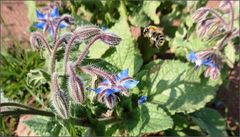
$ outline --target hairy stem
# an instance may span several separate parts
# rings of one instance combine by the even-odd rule
[[[78,66],[78,68],[84,72],[92,74],[93,73],[99,76],[108,80],[113,84],[115,83],[115,81],[113,77],[111,76],[113,75],[111,75],[106,72],[101,70],[101,69],[94,67],[82,67]]]
[[[234,15],[233,6],[231,2],[229,1],[228,3],[230,7],[231,20],[230,21],[231,25],[230,23],[230,31],[233,31],[234,19]]]
[[[79,57],[75,63],[76,67],[78,64],[79,66],[81,62],[82,62],[86,55],[89,49],[94,43],[95,41],[99,39],[101,35],[96,35],[86,47],[82,53],[81,53]]]
[[[77,39],[79,36],[79,34],[74,34],[70,39],[66,47],[64,57],[64,74],[66,74],[67,66],[67,64],[69,56],[71,46],[75,39]]]
[[[214,10],[210,8],[204,7],[203,10],[207,10],[208,11],[220,19],[220,20],[223,24],[226,30],[229,30],[229,28],[226,21],[225,20],[219,13]]]
[[[5,102],[7,103],[2,103],[1,102],[0,107],[18,107],[27,109],[32,110],[37,110],[35,108],[28,106],[27,106],[20,104],[12,102]]]
[[[60,25],[65,19],[66,18],[61,18],[57,23],[55,32],[56,34],[54,36],[54,46],[57,41],[57,36],[58,30],[60,26]]]
[[[54,45],[54,47],[52,51],[52,53],[50,57],[50,69],[51,75],[54,71],[55,73],[55,67],[56,59],[55,58],[57,49],[59,46],[63,41],[62,40],[58,40]]]
[[[34,37],[39,37],[42,42],[43,42],[49,53],[50,56],[51,54],[51,49],[45,38],[44,38],[40,32],[35,32],[32,34],[34,39]]]
[[[51,112],[40,110],[28,110],[16,109],[18,110],[6,111],[2,111],[0,114],[2,116],[17,115],[39,115],[53,117],[55,116],[55,114]]]

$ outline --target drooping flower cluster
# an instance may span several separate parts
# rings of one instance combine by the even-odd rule
[[[221,58],[219,54],[227,42],[239,35],[240,31],[238,27],[238,29],[234,28],[233,24],[235,19],[234,18],[233,1],[225,0],[226,1],[221,1],[219,5],[219,10],[223,10],[220,12],[217,10],[210,8],[204,7],[197,9],[193,15],[193,19],[196,23],[196,29],[197,35],[201,38],[211,40],[216,40],[213,38],[217,38],[219,39],[213,47],[204,51],[199,52],[195,53],[191,50],[190,54],[186,55],[186,57],[190,62],[195,63],[196,67],[205,66],[208,68],[205,72],[205,77],[209,77],[213,79],[216,79],[219,75],[220,74]],[[225,19],[224,14],[227,14],[229,18]]]
[[[42,44],[46,47],[49,53],[50,59],[49,67],[51,74],[51,85],[52,97],[53,104],[59,116],[65,119],[69,118],[71,115],[69,110],[71,106],[69,105],[71,100],[75,103],[79,104],[83,104],[86,99],[85,88],[83,80],[76,72],[76,68],[78,68],[85,73],[97,75],[102,77],[103,81],[99,84],[97,89],[89,89],[97,93],[97,100],[105,104],[110,110],[114,107],[118,100],[120,95],[128,96],[128,90],[134,88],[139,82],[128,75],[128,69],[125,70],[116,75],[112,75],[98,68],[90,66],[82,66],[81,62],[83,61],[87,54],[91,46],[98,40],[110,46],[116,46],[121,42],[121,38],[115,34],[106,31],[106,27],[102,29],[97,26],[93,25],[88,25],[77,27],[74,32],[65,33],[58,37],[58,29],[66,27],[73,23],[73,19],[68,15],[59,16],[58,8],[56,6],[53,10],[49,11],[45,14],[41,13],[40,11],[36,11],[39,22],[36,27],[43,30],[44,32],[47,31],[53,36],[53,43],[49,44],[42,34],[43,33],[37,32],[32,33],[31,38],[31,42],[35,48],[39,48]],[[67,89],[65,88],[61,89],[58,83],[57,73],[55,69],[56,59],[56,55],[57,49],[61,46],[65,46],[63,74],[67,81]],[[83,40],[86,45],[85,49],[80,53],[78,58],[74,61],[69,61],[69,55],[71,52],[71,46],[76,42],[82,42]],[[64,94],[69,94],[69,98]]]

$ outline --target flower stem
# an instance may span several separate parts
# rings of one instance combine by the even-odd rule
[[[230,26],[230,31],[233,31],[234,19],[234,15],[233,6],[231,2],[229,1],[228,3],[230,7],[231,18],[230,23],[231,23]]]
[[[82,67],[78,66],[78,68],[84,72],[92,74],[93,73],[101,77],[106,79],[112,83],[113,85],[115,82],[115,81],[112,76],[113,75],[111,75],[106,72],[101,70],[101,69],[94,67],[90,66],[92,67]]]
[[[39,37],[42,42],[43,42],[49,53],[50,56],[51,54],[51,49],[49,45],[43,36],[40,32],[34,32],[33,34],[32,32],[32,36],[33,40],[35,37]]]
[[[202,9],[204,9],[210,12],[220,19],[224,26],[226,30],[229,30],[228,24],[227,23],[223,17],[216,11],[210,8],[205,7]]]
[[[77,65],[81,65],[80,64],[83,60],[87,53],[89,49],[94,43],[94,42],[100,38],[101,37],[101,33],[100,35],[96,35],[86,47],[79,57],[75,63],[76,67]]]
[[[6,111],[2,111],[0,114],[0,116],[4,116],[15,115],[39,115],[53,117],[55,116],[55,114],[51,112],[40,110],[28,110],[16,109],[18,110]]]
[[[9,107],[7,106],[12,107],[18,107],[27,109],[32,110],[36,110],[36,109],[29,106],[27,106],[20,104],[12,102],[4,102],[6,103],[2,103],[1,102],[0,107]]]
[[[75,39],[77,39],[79,36],[79,34],[74,34],[70,39],[66,47],[64,57],[64,74],[66,74],[67,66],[67,64],[69,56],[70,48]]]

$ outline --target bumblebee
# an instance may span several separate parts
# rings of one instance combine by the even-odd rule
[[[149,38],[154,42],[156,47],[158,48],[163,45],[163,44],[165,40],[165,39],[164,35],[162,31],[159,27],[153,26],[149,26],[145,28],[144,29],[143,31],[144,37],[148,37]]]

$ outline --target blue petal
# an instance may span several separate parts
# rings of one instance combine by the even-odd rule
[[[108,84],[112,84],[111,83],[108,79],[103,79],[102,83]]]
[[[36,10],[37,18],[40,19],[44,19],[45,18],[45,14],[42,13],[38,10]]]
[[[208,58],[210,59],[204,60],[203,60],[202,64],[206,66],[213,66],[215,64],[212,63],[212,59]]]
[[[50,14],[51,17],[58,17],[59,16],[58,7],[57,7],[53,9]]]
[[[132,89],[132,88],[136,87],[136,86],[139,82],[139,81],[132,79],[131,80],[127,80],[123,83],[122,84],[123,87],[128,89]]]
[[[197,58],[196,54],[192,51],[191,50],[190,54],[186,55],[186,58],[192,62],[193,61],[197,59]]]
[[[106,94],[105,94],[107,97],[113,93],[116,93],[121,91],[119,90],[111,89],[107,89],[106,92]]]
[[[101,93],[104,89],[105,88],[96,88],[98,89],[87,88],[87,90],[90,90],[96,92],[97,94]]]
[[[147,96],[141,96],[139,100],[138,99],[138,104],[142,104],[146,102],[147,98]]]
[[[64,28],[68,26],[68,24],[64,22],[62,22],[59,27],[62,28]]]
[[[105,31],[106,30],[106,26],[102,26],[102,30]]]
[[[46,24],[45,22],[41,22],[39,23],[33,26],[36,26],[34,27],[41,29],[45,29],[43,28],[47,25]]]
[[[50,27],[48,30],[48,32],[52,37],[53,35],[53,31]]]
[[[126,69],[124,70],[117,75],[119,79],[124,79],[122,78],[128,77],[128,69]]]

